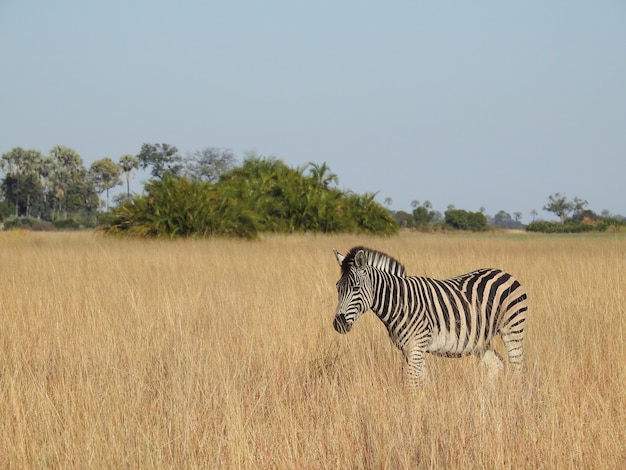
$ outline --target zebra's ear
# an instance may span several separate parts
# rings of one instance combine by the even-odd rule
[[[356,254],[354,259],[355,261],[355,265],[357,269],[363,269],[367,263],[365,254],[363,250],[359,250]]]
[[[345,258],[345,256],[340,253],[334,248],[333,247],[333,251],[339,265],[341,267]]]

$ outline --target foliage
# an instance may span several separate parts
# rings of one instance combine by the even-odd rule
[[[39,219],[30,217],[17,217],[13,216],[8,218],[4,221],[3,226],[4,230],[12,230],[17,229],[33,231],[49,231],[56,230],[52,223],[47,221],[43,221]]]
[[[423,227],[427,226],[432,223],[435,217],[435,211],[430,210],[428,206],[423,205],[415,208],[412,213],[414,221],[416,227]]]
[[[421,204],[415,199],[411,204],[413,208],[412,214],[404,211],[399,211],[394,214],[394,218],[401,227],[411,228],[415,228],[419,230],[432,230],[434,227],[434,223],[438,221],[441,217],[441,214],[436,211],[432,210],[432,204],[427,200]]]
[[[44,198],[43,188],[36,174],[29,173],[14,173],[6,176],[2,182],[1,187],[6,201],[13,209],[14,216],[23,216],[38,215],[43,208]]]
[[[610,230],[620,231],[626,229],[626,223],[613,218],[605,218],[595,223],[590,223],[583,221],[569,219],[564,223],[548,221],[536,221],[531,223],[526,226],[526,230],[530,232],[553,233],[580,233],[596,231],[603,232]]]
[[[557,193],[549,196],[548,204],[543,209],[549,211],[560,217],[560,222],[538,221],[534,221],[526,226],[526,230],[532,232],[555,233],[578,233],[596,231],[602,232],[609,230],[621,231],[626,228],[626,223],[617,217],[610,217],[608,211],[604,211],[602,217],[590,210],[585,208],[589,202],[576,197],[571,202],[563,195]],[[570,213],[574,213],[571,218],[567,217]]]
[[[556,193],[548,197],[548,202],[543,209],[553,213],[559,217],[561,223],[565,223],[570,213],[574,212],[575,216],[574,218],[580,218],[580,214],[584,211],[588,203],[587,201],[576,197],[572,201],[568,200],[566,196],[560,193]]]
[[[150,144],[144,143],[137,157],[142,169],[150,168],[151,174],[155,179],[161,179],[167,175],[172,176],[178,176],[183,168],[182,159],[178,153],[178,149],[174,146],[164,143]]]
[[[229,171],[234,167],[236,160],[234,153],[229,149],[221,149],[213,147],[208,147],[195,152],[188,157],[186,167],[187,176],[202,181],[216,182],[221,175]]]
[[[128,200],[112,212],[103,225],[105,233],[145,237],[158,237],[228,235],[251,239],[257,235],[257,225],[254,214],[241,207],[238,200],[220,198],[214,186],[209,183],[166,175],[162,179],[149,181],[145,189],[147,195]]]
[[[467,230],[476,232],[481,231],[487,231],[489,228],[486,216],[480,212],[470,212],[458,209],[450,209],[445,212],[445,225],[451,228],[459,230]]]
[[[387,210],[375,202],[372,194],[359,195],[346,193],[320,185],[318,176],[306,176],[274,158],[251,158],[244,161],[243,165],[223,174],[217,184],[190,178],[166,176],[161,180],[152,180],[145,186],[146,196],[137,197],[113,210],[103,227],[107,233],[154,237],[229,236],[253,238],[264,232],[282,233],[307,232],[337,233],[342,232],[371,233],[389,235],[397,233],[397,225]]]
[[[138,169],[140,164],[138,158],[134,156],[129,154],[125,154],[120,157],[119,164],[125,177],[126,182],[127,192],[126,197],[130,199],[130,178],[133,170]]]
[[[373,200],[375,195],[370,194],[360,195],[345,193],[330,187],[330,183],[338,181],[336,175],[332,174],[325,163],[321,165],[309,164],[309,176],[304,175],[302,170],[297,170],[287,167],[282,161],[272,158],[253,157],[245,160],[241,166],[222,176],[218,185],[221,194],[227,197],[234,197],[248,202],[249,207],[260,216],[261,231],[290,233],[305,231],[329,233],[348,232],[390,235],[397,233],[398,227],[389,212]]]
[[[491,225],[502,228],[514,229],[518,229],[524,227],[520,221],[522,215],[518,213],[515,214],[516,218],[514,219],[510,214],[503,210],[496,213],[491,221]]]
[[[109,199],[109,190],[114,187],[122,184],[122,181],[120,177],[122,170],[121,166],[117,164],[109,157],[106,157],[102,159],[94,161],[90,167],[89,172],[89,176],[93,182],[96,192],[99,194],[106,191],[107,196],[106,201],[106,206],[108,211]]]
[[[7,218],[13,213],[13,209],[11,207],[6,201],[2,200],[0,200],[0,222]]]

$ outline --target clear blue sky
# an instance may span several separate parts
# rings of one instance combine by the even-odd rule
[[[377,201],[392,197],[394,209],[411,211],[411,200],[428,200],[442,213],[450,203],[467,210],[522,212],[527,223],[534,208],[544,219],[551,216],[542,210],[549,195],[558,192],[587,199],[590,209],[626,215],[626,4],[625,0],[569,1],[356,1],[168,1],[0,0],[0,154],[16,146],[38,149],[45,154],[57,143],[77,149],[87,166],[96,159],[139,153],[142,143],[162,142],[177,146],[183,155],[209,146],[231,148],[241,162],[246,151],[276,156],[291,166],[326,162],[339,177],[339,187],[360,193],[378,192]]]

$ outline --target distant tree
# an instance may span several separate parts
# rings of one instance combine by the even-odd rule
[[[567,200],[566,196],[561,194],[557,192],[558,193],[553,194],[548,197],[548,203],[542,208],[547,211],[553,213],[560,218],[561,223],[565,223],[569,214],[573,211],[575,207],[574,203]]]
[[[201,181],[216,182],[221,175],[233,169],[236,163],[236,158],[233,152],[229,149],[223,149],[212,147],[208,147],[199,150],[188,156],[188,162],[186,168],[188,175],[194,179]]]
[[[13,208],[15,216],[21,216],[30,217],[33,213],[33,207],[38,214],[41,211],[43,202],[43,190],[36,174],[31,173],[25,174],[11,174],[6,176],[3,180],[1,185],[2,191],[8,204]]]
[[[388,206],[391,206],[393,203],[393,201],[391,197],[386,197],[384,200],[384,204]]]
[[[414,219],[413,215],[401,210],[394,213],[394,218],[398,224],[402,228],[409,228],[414,227]]]
[[[134,156],[129,154],[125,154],[120,157],[119,166],[120,166],[125,177],[127,188],[127,193],[126,197],[130,199],[130,187],[129,185],[131,176],[133,171],[139,168],[140,161]]]
[[[151,174],[154,178],[161,179],[166,175],[175,176],[179,176],[183,167],[181,158],[176,147],[165,143],[150,144],[144,143],[137,157],[140,163],[142,169],[151,168]]]
[[[462,210],[453,209],[445,211],[445,224],[449,227],[459,230],[482,231],[488,230],[488,224],[486,216],[479,212],[470,212]]]
[[[429,201],[425,201],[422,205],[414,208],[412,212],[413,217],[414,221],[414,226],[419,228],[423,228],[427,226],[432,223],[435,216],[435,212],[431,210],[431,205]]]
[[[523,217],[523,214],[520,212],[515,212],[513,215],[516,223],[521,225],[521,221]]]
[[[505,211],[502,210],[495,214],[492,220],[492,225],[503,228],[510,228],[508,229],[521,228],[522,226],[520,221],[522,216],[519,212],[515,213],[515,218],[511,217],[511,215]]]
[[[106,209],[108,212],[109,206],[109,190],[114,187],[123,184],[120,176],[122,168],[109,157],[105,157],[92,163],[89,170],[89,175],[93,182],[97,193],[102,195],[102,192],[106,192]]]
[[[530,213],[532,218],[532,221],[536,221],[535,220],[538,215],[538,214],[537,210],[533,209]]]
[[[574,220],[582,220],[583,216],[582,215],[584,211],[585,213],[585,209],[588,204],[588,202],[577,197],[576,196],[572,202],[573,210],[573,216]]]
[[[0,163],[0,169],[5,173],[5,177],[2,183],[2,189],[4,194],[5,200],[15,208],[15,215],[30,215],[33,204],[38,205],[43,198],[41,187],[38,180],[37,172],[42,159],[41,153],[36,150],[25,150],[20,147],[15,147],[1,156]]]
[[[43,156],[38,167],[38,172],[43,192],[43,202],[44,214],[46,218],[48,217],[50,212],[50,208],[48,204],[48,195],[52,190],[52,183],[51,178],[54,172],[55,168],[55,163],[52,157],[48,156]]]
[[[83,213],[89,215],[98,208],[98,198],[94,186],[83,164],[82,158],[77,151],[69,147],[58,145],[51,149],[50,153],[53,163],[53,170],[50,177],[51,191],[51,198],[54,204],[51,213],[52,218],[65,218],[69,214]]]
[[[512,220],[510,214],[504,211],[505,210],[501,210],[495,214],[493,218],[492,224],[495,226],[504,228],[508,228],[509,227]]]

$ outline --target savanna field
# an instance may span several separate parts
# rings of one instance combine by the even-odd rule
[[[0,232],[0,468],[142,468],[312,469],[497,468],[626,468],[626,235],[620,234],[557,236],[518,234],[460,235],[403,234],[392,238],[345,236],[272,236],[256,242],[225,240],[145,241],[110,238],[91,233],[36,233]],[[526,335],[526,370],[521,378],[504,373],[493,386],[476,358],[448,359],[427,356],[431,379],[415,396],[404,385],[403,355],[389,341],[386,330],[371,311],[362,317],[347,336],[338,335],[332,328],[339,270],[331,248],[344,252],[358,244],[384,251],[404,263],[409,274],[446,278],[481,267],[499,267],[512,273],[526,287],[530,301]]]

